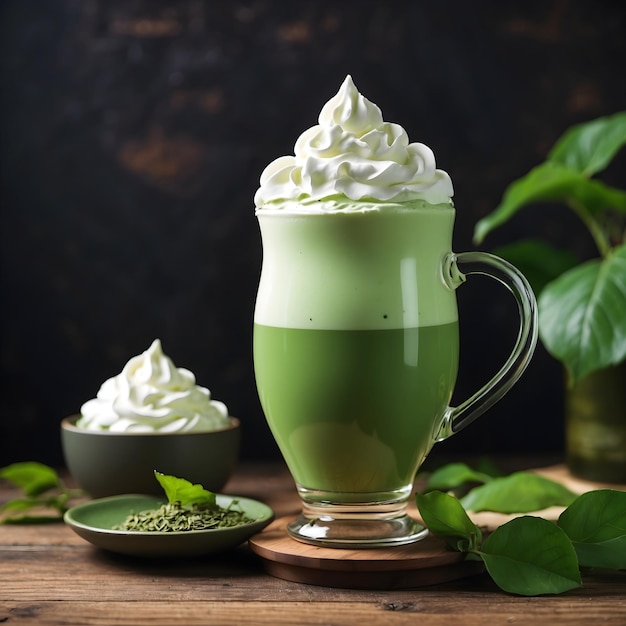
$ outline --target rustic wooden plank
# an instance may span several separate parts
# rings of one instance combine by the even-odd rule
[[[12,524],[0,525],[0,550],[7,548],[28,547],[34,548],[38,546],[47,548],[61,546],[84,546],[86,542],[61,521],[57,522],[44,524],[26,524],[22,525]]]
[[[626,572],[585,572],[583,588],[554,597],[524,598],[505,594],[484,574],[449,583],[415,589],[389,591],[346,589],[298,584],[269,576],[264,572],[261,560],[244,545],[228,553],[191,560],[147,560],[106,553],[83,541],[62,523],[36,526],[0,526],[0,623],[39,624],[148,624],[157,626],[174,623],[199,624],[213,623],[246,625],[285,624],[343,624],[348,626],[380,623],[391,624],[447,625],[455,623],[471,626],[512,623],[578,624],[597,621],[622,625],[626,623]],[[282,466],[251,467],[240,470],[228,486],[229,492],[264,500],[284,514],[296,513],[299,507],[293,484]],[[12,491],[0,488],[0,503],[9,498]]]
[[[230,601],[269,600],[288,597],[295,601],[306,601],[313,597],[320,601],[348,599],[357,600],[367,599],[373,594],[405,600],[412,598],[432,598],[448,603],[452,597],[462,595],[470,601],[484,602],[486,596],[511,597],[499,591],[486,575],[473,576],[451,583],[405,591],[365,591],[306,585],[286,581],[265,575],[260,560],[245,546],[224,555],[196,560],[155,561],[136,559],[106,553],[88,546],[81,548],[59,546],[53,549],[30,548],[0,549],[0,600],[20,600],[26,602],[37,602],[41,600],[70,601],[111,601],[123,599],[127,601],[226,600]],[[575,603],[593,598],[607,605],[619,601],[626,607],[626,572],[595,572],[584,577],[584,587],[549,600],[554,603],[563,601]],[[548,601],[541,598],[525,600],[530,603]]]
[[[0,606],[0,621],[39,625],[80,624],[87,626],[108,626],[113,623],[140,626],[170,626],[174,623],[183,623],[189,626],[212,624],[245,626],[286,625],[313,626],[325,625],[362,626],[368,624],[438,626],[450,626],[453,620],[464,626],[493,626],[508,623],[544,623],[564,625],[578,625],[600,621],[604,624],[622,626],[626,615],[623,606],[599,607],[591,603],[581,603],[574,608],[565,601],[556,606],[552,603],[536,603],[532,610],[532,619],[526,602],[489,604],[477,603],[469,605],[461,598],[445,603],[425,603],[418,599],[398,603],[381,601],[373,597],[369,602],[270,601],[233,603],[226,601],[204,602],[69,602],[5,603]]]

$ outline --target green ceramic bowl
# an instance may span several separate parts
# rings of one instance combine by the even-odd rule
[[[61,421],[61,442],[67,468],[80,487],[96,498],[113,495],[133,493],[163,495],[163,490],[154,476],[154,470],[183,478],[218,493],[226,483],[235,468],[239,455],[240,428],[239,421],[233,417],[231,427],[222,430],[184,433],[114,433],[103,431],[90,431],[76,427],[75,423],[79,416],[74,416]]]
[[[266,505],[251,499],[237,496],[217,495],[217,503],[224,508],[236,502],[235,506],[253,520],[245,524],[232,527],[182,532],[159,532],[153,531],[143,532],[120,530],[113,530],[114,526],[122,523],[130,513],[157,508],[164,502],[164,498],[142,495],[127,494],[92,500],[74,507],[65,513],[64,520],[78,535],[100,548],[123,554],[146,557],[195,557],[224,551],[236,547],[254,534],[258,533],[272,521],[275,513]]]

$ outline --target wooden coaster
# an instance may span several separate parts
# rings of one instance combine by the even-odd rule
[[[287,535],[286,526],[293,519],[285,517],[276,520],[263,531],[248,540],[252,551],[262,558],[266,571],[275,577],[295,582],[314,585],[361,589],[403,589],[438,584],[482,572],[484,568],[481,562],[464,560],[464,555],[448,548],[444,541],[431,535],[412,544],[387,548],[347,549],[320,547],[299,542]]]

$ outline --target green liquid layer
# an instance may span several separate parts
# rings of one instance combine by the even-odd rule
[[[301,330],[254,324],[254,361],[258,393],[269,425],[296,482],[307,489],[349,494],[391,491],[410,485],[419,466],[430,449],[450,400],[458,369],[458,323],[392,330]]]

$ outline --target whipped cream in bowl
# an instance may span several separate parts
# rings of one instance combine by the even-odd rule
[[[130,359],[119,374],[108,379],[102,384],[96,396],[83,404],[79,414],[61,421],[61,443],[67,468],[80,487],[94,497],[130,493],[163,495],[163,490],[154,475],[154,470],[201,484],[206,489],[217,492],[223,487],[234,470],[238,459],[240,439],[240,424],[238,419],[230,415],[226,405],[212,398],[207,388],[197,384],[194,374],[187,369],[177,367],[163,351],[160,340],[156,339],[146,351]]]
[[[156,338],[148,350],[130,359],[120,374],[105,381],[98,392],[97,396],[82,405],[81,416],[76,423],[77,427],[92,430],[106,430],[112,432],[183,432],[220,429],[229,427],[231,422],[226,405],[211,398],[210,390],[197,384],[194,374],[189,370],[176,367],[170,358],[163,353],[160,340]]]

